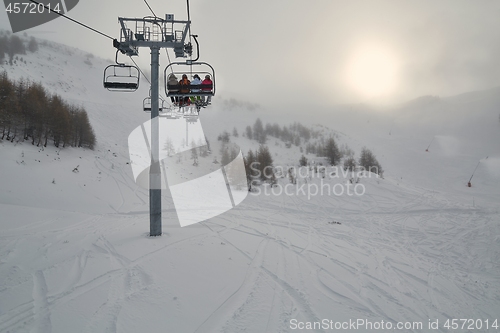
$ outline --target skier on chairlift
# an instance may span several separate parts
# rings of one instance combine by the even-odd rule
[[[210,75],[206,75],[204,80],[202,81],[202,85],[210,85],[210,87],[214,84],[210,78]],[[210,105],[211,103],[211,96],[203,96],[203,103],[206,103],[206,105]],[[202,88],[202,91],[212,91],[212,88]],[[205,101],[205,97],[207,98]]]
[[[203,84],[198,74],[196,74],[192,77],[194,78],[192,82],[191,80],[191,86]],[[201,97],[199,96],[191,96],[191,102],[196,103],[199,101],[201,101]],[[202,91],[199,89],[191,89],[191,92],[196,93]]]
[[[167,84],[168,89],[169,93],[176,93],[178,92],[178,88],[172,88],[175,87],[179,85],[179,83],[175,74],[171,73],[169,76]],[[178,105],[179,100],[178,96],[170,96],[171,100],[174,105]]]
[[[190,92],[190,88],[189,87],[191,83],[186,74],[183,74],[182,77],[181,81],[179,81],[179,84],[181,87],[179,91],[181,94],[185,94]],[[184,96],[179,99],[179,103],[181,106],[185,106],[190,104],[190,100],[188,96]]]

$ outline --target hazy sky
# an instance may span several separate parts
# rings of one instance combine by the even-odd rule
[[[446,96],[468,91],[500,86],[500,0],[368,0],[364,1],[306,0],[260,0],[246,1],[224,0],[191,0],[192,32],[199,35],[201,46],[201,60],[211,63],[216,68],[220,93],[258,101],[284,101],[294,103],[308,99],[320,104],[354,103],[378,100],[405,100],[428,94]],[[142,0],[127,1],[109,0],[81,0],[70,16],[112,36],[119,35],[118,16],[141,17],[151,14]],[[111,41],[61,18],[37,28],[29,30],[28,34],[68,44],[109,59],[115,57]],[[178,20],[187,18],[185,0],[148,0],[158,17],[173,12]],[[140,58],[141,67],[146,68],[149,64],[149,50],[143,49]],[[0,28],[9,29],[6,12],[0,14]],[[163,57],[161,61],[164,68],[168,61]]]

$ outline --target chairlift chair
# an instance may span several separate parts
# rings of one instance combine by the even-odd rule
[[[203,62],[196,62],[188,61],[186,62],[175,62],[168,65],[164,71],[164,84],[167,97],[178,97],[180,98],[202,96],[200,97],[209,96],[214,96],[216,91],[215,71],[210,64]],[[199,75],[202,82],[206,75],[209,75],[212,82],[211,86],[207,84],[185,86],[177,85],[168,85],[168,77],[173,74],[176,76],[178,80],[182,80],[182,75],[186,74],[191,82],[195,74]],[[180,92],[181,89],[189,90],[189,92]],[[196,106],[201,106],[195,102]],[[198,90],[193,92],[192,90]]]
[[[151,104],[151,97],[146,97],[143,101],[143,108],[144,112],[151,112],[152,105]],[[158,105],[159,111],[160,112],[162,112],[164,108],[164,104],[165,102],[160,96]]]
[[[103,86],[107,89],[111,91],[128,91],[132,92],[137,90],[139,86],[140,76],[140,70],[135,66],[126,65],[122,63],[119,63],[117,59],[118,55],[118,51],[117,51],[115,59],[116,64],[110,65],[106,67],[104,71]]]

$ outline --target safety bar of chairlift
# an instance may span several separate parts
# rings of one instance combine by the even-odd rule
[[[168,92],[167,97],[188,97],[205,96],[212,96],[214,95],[210,92],[196,92],[182,93],[176,92],[174,93],[169,93]]]
[[[209,92],[210,89],[210,93],[213,88],[213,84],[199,84],[181,85],[182,84],[172,85],[168,84],[167,87],[167,89],[172,90],[177,90],[196,89],[205,89],[205,92]]]
[[[201,85],[167,85],[167,97],[173,97],[178,96],[176,97],[189,96],[214,96],[214,92],[212,91],[213,85],[209,84]],[[182,92],[178,90],[188,90],[186,89],[193,90],[198,90],[196,91]]]

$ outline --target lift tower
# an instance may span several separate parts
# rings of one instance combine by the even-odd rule
[[[130,57],[139,55],[139,48],[148,47],[151,51],[151,119],[151,160],[149,174],[150,208],[150,236],[158,236],[162,235],[161,200],[161,172],[159,155],[159,53],[162,48],[170,48],[174,50],[175,56],[185,58],[192,55],[192,43],[186,43],[190,26],[190,21],[179,21],[174,19],[174,15],[168,13],[164,19],[156,17],[134,18],[118,18],[121,27],[120,40],[114,40],[112,45],[122,53]],[[105,73],[104,85],[108,90],[110,86],[115,90],[136,90],[130,88],[130,82],[107,82]],[[116,67],[132,67],[121,64],[117,62]]]

